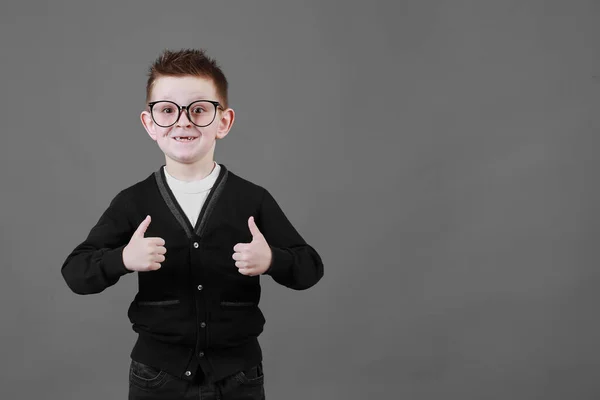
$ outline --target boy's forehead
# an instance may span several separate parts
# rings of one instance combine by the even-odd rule
[[[156,79],[152,88],[152,98],[156,99],[189,100],[202,97],[211,100],[216,98],[216,88],[211,78],[192,76],[183,76],[179,77],[169,76],[161,76]]]

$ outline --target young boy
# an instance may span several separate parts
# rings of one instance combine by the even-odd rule
[[[216,140],[226,137],[234,122],[234,111],[228,107],[227,80],[218,65],[201,50],[164,51],[150,68],[146,94],[147,108],[140,114],[143,126],[165,155],[165,164],[146,178],[119,192],[113,199],[85,240],[69,254],[61,268],[64,279],[73,292],[80,294],[98,293],[113,285],[125,274],[137,272],[139,290],[128,310],[128,316],[138,337],[132,352],[129,376],[129,399],[264,399],[262,353],[257,339],[266,321],[258,306],[261,292],[260,275],[269,275],[280,284],[298,291],[316,285],[323,275],[323,263],[318,253],[299,234],[267,190],[237,175],[213,160]]]

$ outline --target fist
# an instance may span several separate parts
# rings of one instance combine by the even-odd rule
[[[248,221],[249,229],[252,234],[252,241],[249,243],[239,243],[234,246],[232,258],[237,261],[235,264],[241,274],[249,276],[253,276],[262,274],[267,271],[271,264],[272,258],[272,253],[269,245],[264,237],[254,222],[254,217],[250,217]]]
[[[134,271],[152,271],[160,268],[161,264],[165,259],[164,254],[166,253],[165,242],[162,238],[156,237],[143,237],[151,221],[149,214],[138,227],[132,236],[129,242],[124,248],[122,256],[125,267],[129,270]]]

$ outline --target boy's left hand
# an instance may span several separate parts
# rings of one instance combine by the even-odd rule
[[[235,245],[233,249],[235,252],[232,257],[236,261],[235,264],[241,274],[251,276],[260,275],[267,271],[270,266],[272,259],[272,253],[269,245],[255,223],[253,215],[248,219],[248,225],[253,238],[250,243],[239,243]]]

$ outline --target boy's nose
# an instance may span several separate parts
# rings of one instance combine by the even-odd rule
[[[186,109],[183,109],[176,124],[178,126],[190,126],[191,124],[190,120],[188,118]]]

